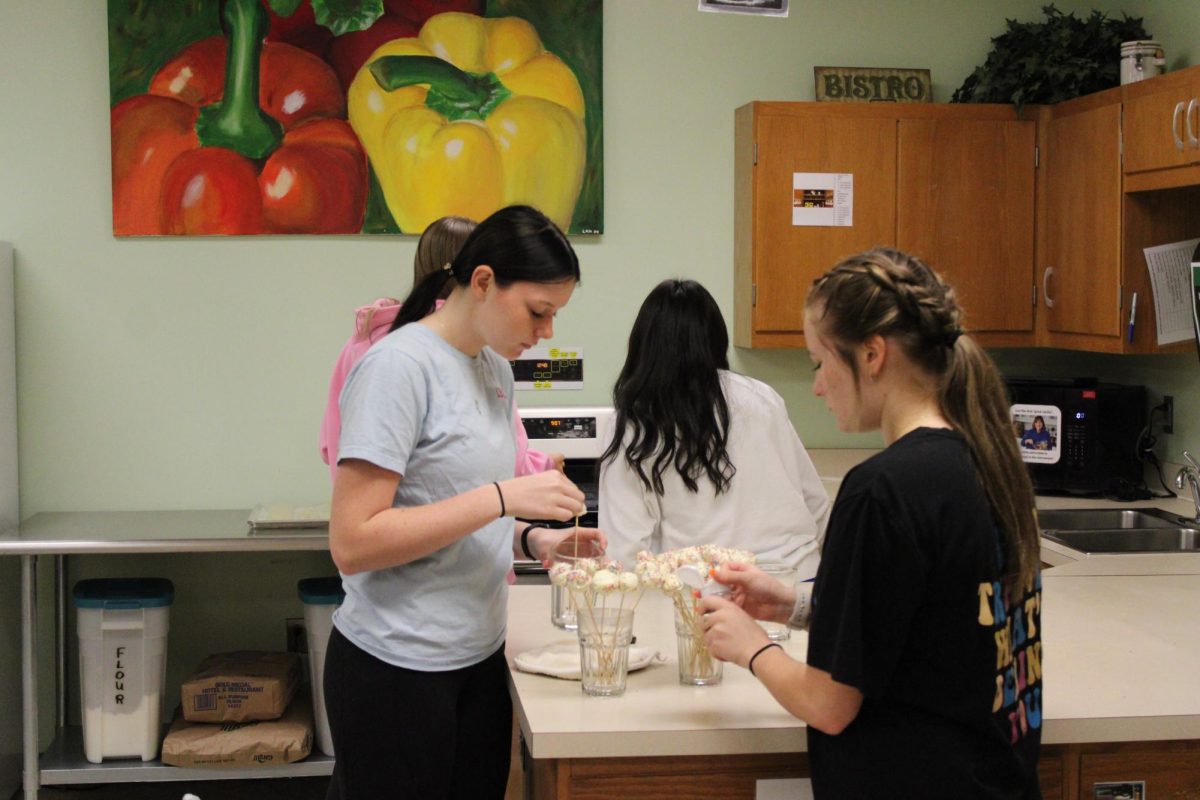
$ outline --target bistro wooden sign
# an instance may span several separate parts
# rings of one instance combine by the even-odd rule
[[[817,100],[837,102],[932,102],[930,70],[926,69],[908,69],[845,67],[818,67],[814,68]]]

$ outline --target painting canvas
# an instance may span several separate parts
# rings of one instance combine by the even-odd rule
[[[602,0],[170,0],[108,0],[113,216],[115,236],[299,234],[420,234],[431,221],[451,213],[479,220],[506,204],[523,203],[538,207],[568,233],[589,234],[603,232],[603,175],[601,83]]]

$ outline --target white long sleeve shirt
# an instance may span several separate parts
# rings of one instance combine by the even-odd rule
[[[673,466],[661,475],[664,489],[661,497],[644,485],[625,460],[624,448],[601,468],[599,490],[599,525],[609,539],[608,554],[629,566],[640,549],[658,553],[692,545],[711,544],[754,551],[760,562],[782,562],[796,567],[798,581],[815,576],[831,504],[813,464],[789,420],[783,399],[767,384],[739,374],[721,370],[721,383],[731,413],[727,451],[736,472],[727,490],[719,495],[705,475],[700,477],[696,494],[689,491]]]

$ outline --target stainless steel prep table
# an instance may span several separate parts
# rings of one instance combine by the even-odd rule
[[[84,758],[80,726],[65,726],[65,632],[66,601],[65,558],[77,554],[214,553],[328,550],[328,535],[325,529],[289,528],[251,530],[247,523],[249,509],[230,510],[178,511],[50,512],[36,514],[12,530],[0,534],[0,555],[15,555],[21,558],[23,785],[25,800],[36,800],[40,786],[49,785],[321,776],[332,773],[333,759],[317,751],[301,762],[273,767],[246,769],[191,769],[165,765],[158,761],[113,760],[94,765]],[[54,556],[56,567],[55,613],[57,726],[55,739],[39,759],[37,688],[37,566],[39,556]]]

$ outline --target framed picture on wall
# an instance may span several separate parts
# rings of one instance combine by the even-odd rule
[[[521,203],[538,207],[568,233],[603,233],[602,0],[182,0],[148,4],[141,0],[108,0],[113,222],[115,236],[299,234],[420,234],[430,222],[450,214],[480,220],[505,205]]]
[[[755,14],[788,17],[788,0],[699,0],[699,10],[712,12],[727,13]]]

